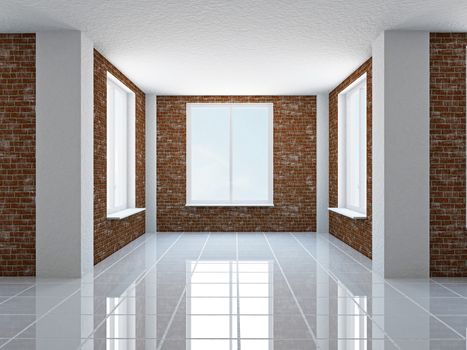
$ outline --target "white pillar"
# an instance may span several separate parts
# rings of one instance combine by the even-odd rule
[[[156,129],[156,96],[153,94],[146,94],[145,100],[146,104],[145,111],[146,109],[146,190],[146,196],[145,200],[146,204],[146,210],[145,214],[146,220],[146,233],[156,233],[156,155],[156,136],[157,138]]]
[[[418,31],[385,31],[373,43],[373,166],[373,267],[388,277],[429,277],[429,33]]]
[[[317,129],[317,136],[316,140],[317,150],[317,193],[316,197],[317,203],[317,232],[325,233],[329,233],[329,214],[328,210],[329,206],[329,94],[317,94],[317,121],[316,125]]]
[[[43,277],[79,277],[92,269],[93,265],[93,74],[93,43],[78,31],[51,31],[37,33],[36,40],[36,207],[36,275]]]

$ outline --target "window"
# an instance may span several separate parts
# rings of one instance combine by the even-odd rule
[[[272,143],[273,128],[272,119],[273,108],[272,104],[187,104],[187,205],[224,205],[228,206],[243,205],[272,205],[273,179],[272,152],[273,148]]]
[[[135,94],[109,73],[107,76],[107,213],[108,215],[135,207]]]
[[[366,73],[338,95],[338,141],[339,145],[338,154],[338,201],[339,208],[343,208],[366,216],[366,179],[367,175],[366,152],[366,123],[367,119],[366,114],[366,102],[367,98],[366,91]]]

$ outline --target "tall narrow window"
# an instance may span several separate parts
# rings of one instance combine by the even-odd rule
[[[108,72],[107,79],[107,214],[109,215],[135,207],[135,94]]]
[[[272,187],[273,183],[272,164],[272,104],[187,104],[187,205],[272,205]]]
[[[366,73],[338,95],[338,141],[339,145],[338,152],[338,195],[339,207],[355,213],[355,217],[366,215],[366,202],[367,190],[366,186],[367,168],[366,154],[367,150],[366,144],[367,140],[366,135],[367,110]]]

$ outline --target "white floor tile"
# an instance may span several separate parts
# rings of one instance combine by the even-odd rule
[[[236,349],[240,343],[242,350],[281,349],[399,349],[464,349],[467,324],[467,278],[437,278],[422,280],[385,280],[371,270],[371,261],[330,235],[307,233],[258,233],[169,233],[144,235],[97,265],[93,272],[78,280],[19,278],[0,278],[0,349],[105,349],[192,349]]]

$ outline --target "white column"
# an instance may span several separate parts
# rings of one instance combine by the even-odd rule
[[[156,121],[156,95],[152,94],[146,94],[145,100],[146,102],[146,138],[145,136],[146,144],[146,196],[145,200],[146,204],[146,210],[145,214],[146,220],[146,233],[156,233],[156,151],[156,136],[157,138],[156,129],[157,124]]]
[[[418,31],[385,31],[373,42],[373,208],[373,267],[388,277],[429,277],[429,33]]]
[[[79,277],[92,269],[93,265],[93,43],[78,31],[52,31],[37,33],[36,38],[36,219],[36,275],[44,277]]]
[[[317,190],[316,194],[317,206],[317,232],[325,233],[329,233],[329,215],[328,211],[329,205],[329,95],[325,93],[317,95],[317,121],[316,125],[317,129],[317,136],[316,140],[317,150]]]

